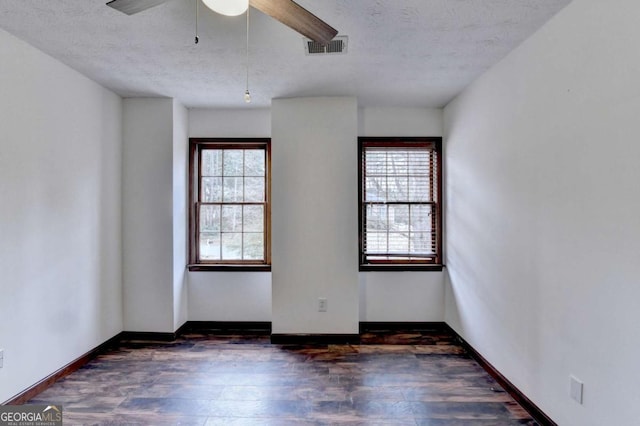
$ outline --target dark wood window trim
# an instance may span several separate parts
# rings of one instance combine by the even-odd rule
[[[359,271],[441,271],[443,267],[442,262],[442,202],[443,196],[442,187],[442,137],[358,137],[358,171],[359,237]],[[431,258],[420,260],[369,260],[365,252],[365,238],[366,220],[364,196],[364,177],[365,173],[363,157],[364,151],[368,147],[396,147],[400,148],[407,147],[418,148],[422,147],[433,149],[436,154],[436,187],[431,189],[437,192],[434,202],[435,217],[433,219],[436,232],[435,250],[436,254]]]
[[[189,138],[189,183],[188,192],[189,214],[189,254],[189,262],[187,266],[189,271],[271,271],[270,233],[271,215],[270,203],[271,189],[271,171],[270,138]],[[233,261],[198,261],[198,235],[199,231],[198,214],[198,207],[201,175],[199,169],[200,150],[208,148],[223,149],[237,149],[256,148],[265,149],[266,159],[265,171],[266,175],[265,186],[265,219],[264,234],[265,256],[264,261],[249,261],[245,260]]]

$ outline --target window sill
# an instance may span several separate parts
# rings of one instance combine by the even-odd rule
[[[187,267],[188,271],[193,272],[262,272],[271,272],[271,265],[233,265],[211,264],[188,264]]]
[[[394,271],[398,272],[409,271],[443,271],[443,264],[361,264],[359,267],[359,271],[363,272],[378,271]]]

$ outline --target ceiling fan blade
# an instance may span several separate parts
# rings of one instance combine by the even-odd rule
[[[337,35],[338,31],[293,1],[291,0],[250,0],[250,5],[277,20],[312,40],[322,44],[327,44]]]
[[[131,15],[137,13],[164,3],[170,0],[113,0],[106,3],[106,5],[126,14]]]

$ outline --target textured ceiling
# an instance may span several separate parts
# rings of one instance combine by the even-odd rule
[[[253,8],[250,15],[250,86],[254,107],[269,106],[273,97],[356,95],[361,106],[442,107],[478,76],[501,59],[567,4],[571,0],[297,0],[300,4],[349,37],[348,53],[344,55],[305,56],[302,36]],[[164,96],[177,98],[187,107],[242,108],[246,74],[246,17],[221,17],[201,4],[199,26],[200,44],[194,45],[195,19],[195,0],[174,0],[130,17],[105,6],[106,0],[0,0],[0,27],[33,45],[123,96]]]

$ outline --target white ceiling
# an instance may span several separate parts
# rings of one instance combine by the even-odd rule
[[[253,8],[250,15],[250,87],[253,107],[268,107],[273,97],[356,95],[360,106],[441,107],[487,69],[497,62],[571,1],[567,0],[296,0],[304,7],[349,37],[348,54],[306,57],[302,36]],[[233,108],[244,107],[246,17],[221,17],[200,4],[199,45],[194,44],[195,20],[195,0],[174,0],[130,17],[104,5],[107,0],[0,0],[0,27],[17,36],[123,96],[164,96],[176,98],[188,107]]]

